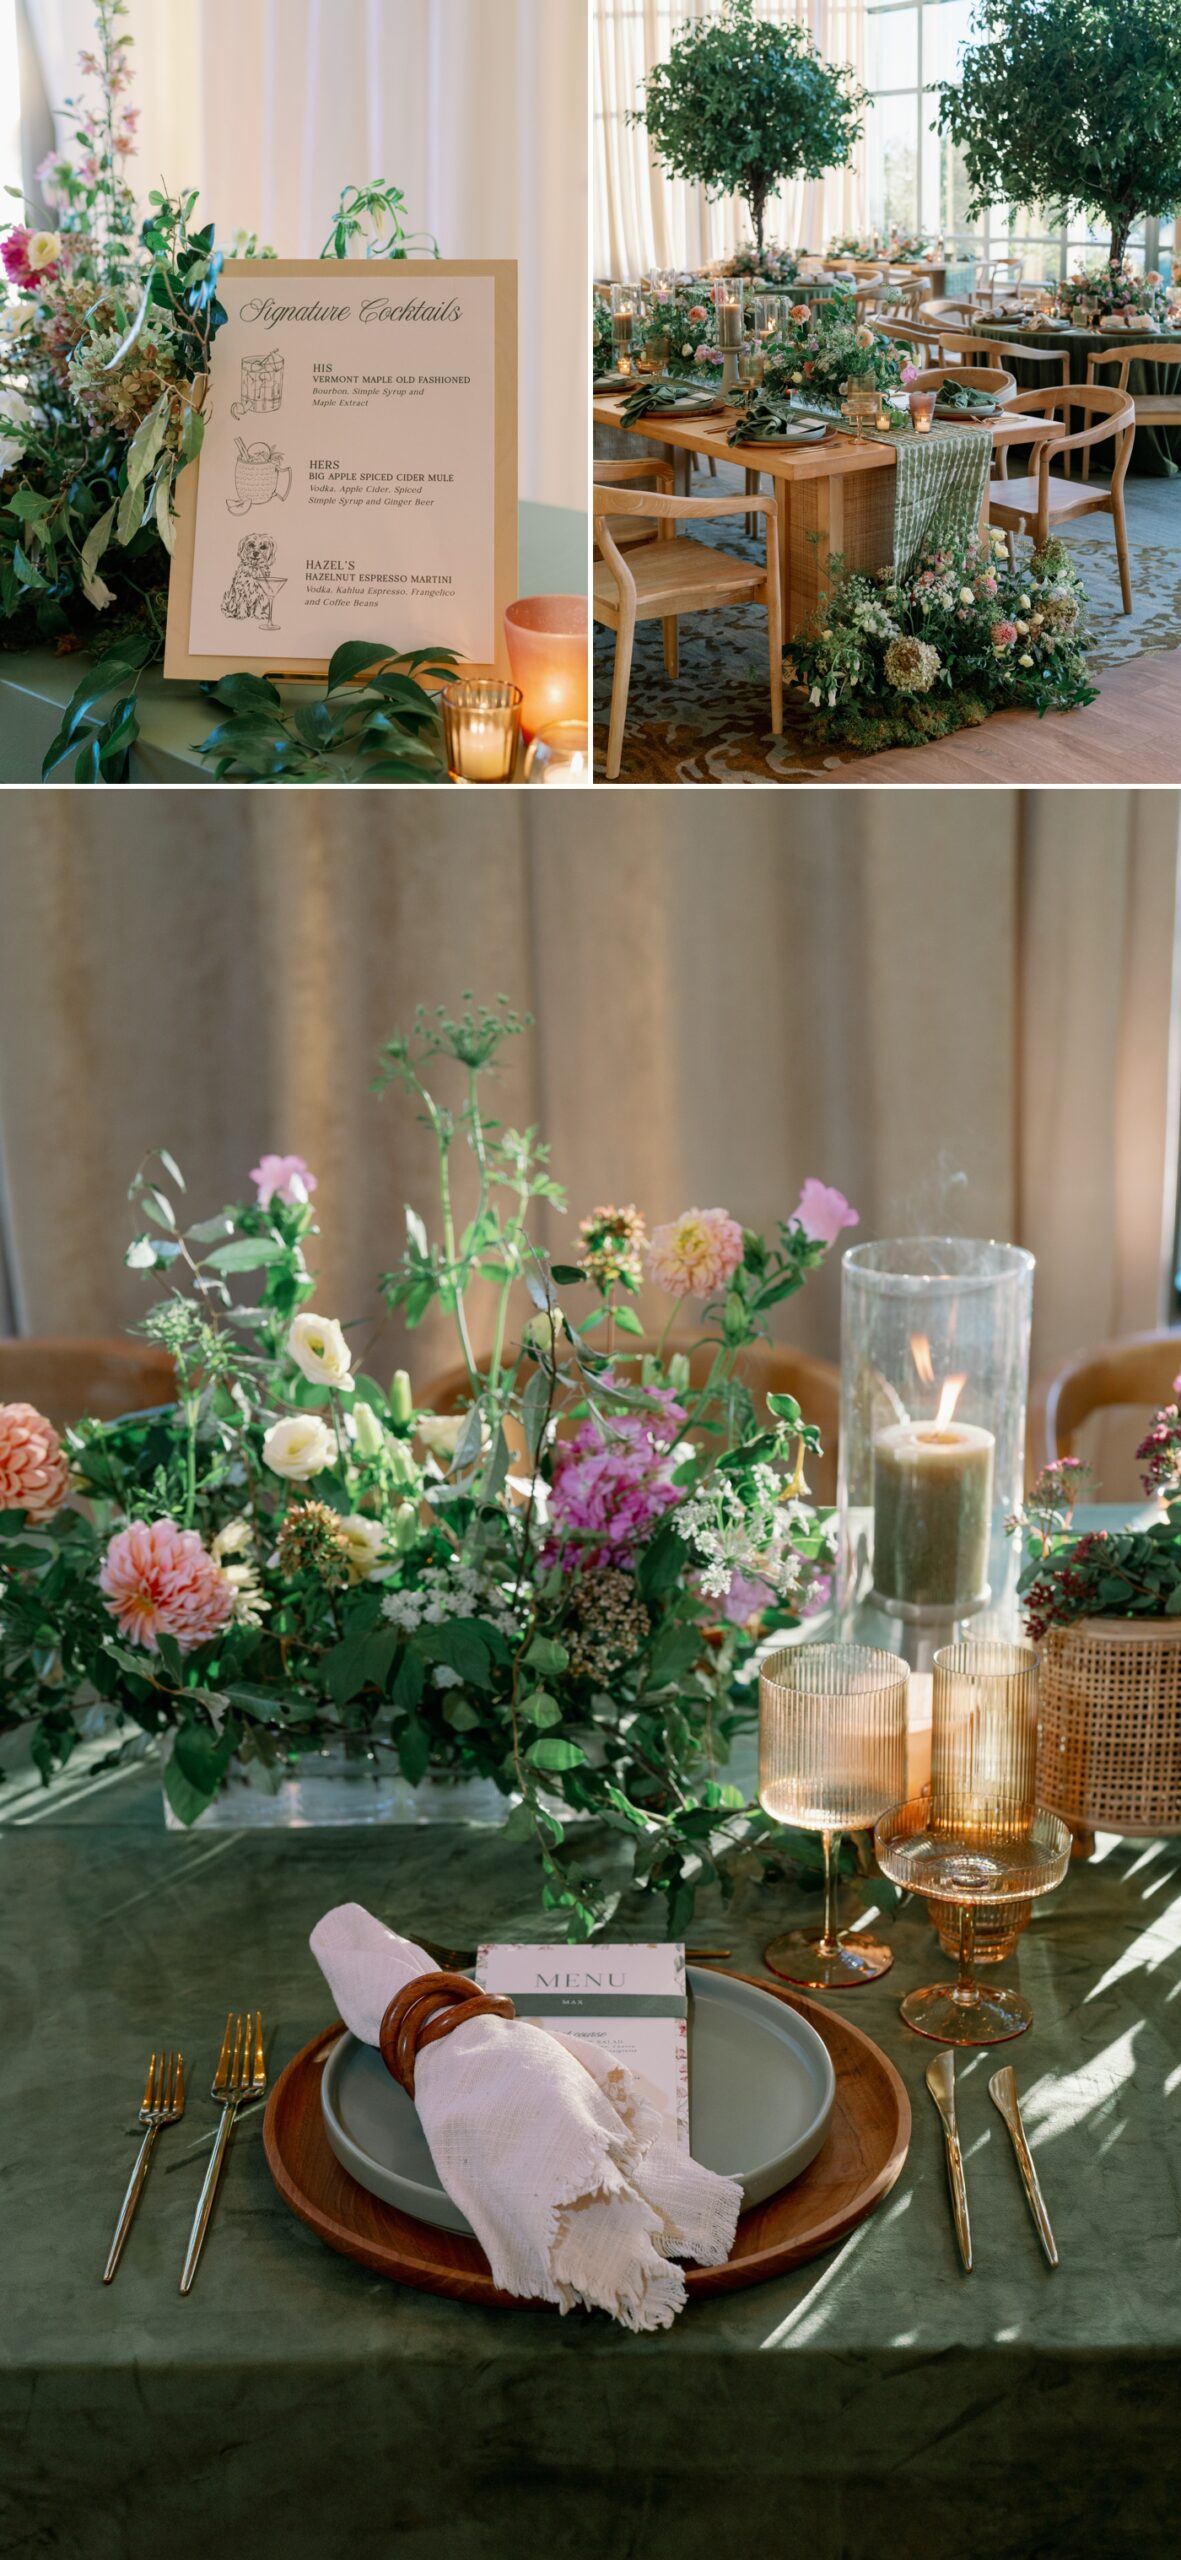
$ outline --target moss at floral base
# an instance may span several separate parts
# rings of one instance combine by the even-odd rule
[[[933,697],[900,697],[895,705],[849,702],[830,712],[823,710],[815,714],[818,729],[826,742],[841,743],[867,755],[896,747],[918,747],[965,729],[982,725],[996,706],[978,692],[958,690]]]

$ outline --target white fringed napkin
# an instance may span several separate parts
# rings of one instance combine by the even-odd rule
[[[712,2266],[729,2256],[741,2203],[740,2184],[705,2169],[660,2136],[660,2118],[638,2094],[629,2071],[595,2048],[536,2024],[484,2014],[418,2051],[415,2063],[415,2102],[441,2184],[472,2225],[501,2289],[559,2305],[602,2308],[633,2331],[668,2327],[687,2298],[678,2256]],[[407,1982],[438,1969],[416,1944],[389,1931],[362,1907],[352,1902],[333,1909],[318,1923],[309,1942],[340,2012],[355,2037],[377,2047],[385,2009]]]

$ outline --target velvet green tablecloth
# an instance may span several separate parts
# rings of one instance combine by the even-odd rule
[[[711,2560],[754,2553],[767,2560],[1040,2560],[1051,2553],[1141,2560],[1172,2547],[1179,2485],[1175,2412],[1181,2357],[1176,2108],[1181,2076],[1181,1844],[1110,1843],[1039,1908],[1018,1960],[1037,2024],[1006,2056],[1015,2063],[1063,2265],[1044,2266],[979,2054],[960,2064],[960,2109],[978,2261],[969,2280],[954,2254],[938,2122],[921,2080],[930,2049],[900,2027],[899,1994],[947,1970],[920,1906],[895,1917],[893,1973],[845,2002],[902,2069],[916,2117],[909,2163],[890,2199],[843,2247],[780,2281],[691,2308],[670,2333],[636,2340],[599,2318],[483,2312],[394,2288],[330,2253],[286,2212],[268,2179],[257,2118],[239,2127],[195,2291],[182,2302],[176,2285],[203,2162],[189,2147],[214,2119],[205,2094],[227,2005],[262,2004],[275,2072],[331,2015],[306,1935],[325,1907],[347,1896],[448,1942],[536,1933],[536,1878],[528,1850],[476,1830],[164,1835],[155,1784],[146,1772],[104,1781],[61,1808],[24,1799],[0,1837],[2,2236],[0,2240],[0,2549],[8,2560],[195,2560],[222,2545],[286,2560],[533,2560]],[[133,2151],[130,2130],[148,2046],[162,2036],[184,2043],[191,2096],[185,2124],[161,2137],[147,2193],[114,2286],[98,2280]],[[747,1889],[736,1914],[698,1916],[748,1966],[785,1916],[815,1916],[815,1899],[778,1884]]]
[[[1119,354],[1120,334],[1064,327],[1023,328],[985,318],[975,325],[975,334],[1003,344],[1020,389],[1043,388],[1053,379],[1045,365],[1021,365],[1020,344],[1068,353],[1071,381],[1086,383],[1088,356]],[[1181,469],[1181,431],[1141,423],[1137,428],[1129,468],[1132,473],[1147,476],[1175,476]],[[1137,363],[1130,366],[1128,387],[1131,394],[1181,394],[1181,364],[1153,366]],[[1100,386],[1115,387],[1119,377],[1114,365],[1096,375]],[[1132,344],[1141,342],[1141,332],[1127,333]],[[1075,413],[1074,426],[1083,425],[1082,413]]]

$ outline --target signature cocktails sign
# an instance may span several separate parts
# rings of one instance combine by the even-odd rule
[[[228,318],[214,340],[201,455],[177,484],[180,526],[170,594],[166,674],[211,677],[237,668],[262,673],[321,672],[342,642],[373,640],[399,650],[452,647],[475,673],[501,671],[503,614],[516,589],[516,267],[509,261],[228,261],[218,290]]]

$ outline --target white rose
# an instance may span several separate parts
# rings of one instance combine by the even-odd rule
[[[468,1418],[465,1413],[447,1416],[419,1417],[414,1426],[415,1436],[422,1446],[438,1458],[448,1458],[453,1455]]]
[[[959,590],[959,600],[962,605],[972,605],[975,601],[974,590],[966,585]]]
[[[311,1382],[335,1387],[351,1393],[354,1383],[351,1376],[351,1357],[342,1328],[336,1320],[325,1319],[311,1312],[303,1312],[295,1318],[289,1331],[287,1344],[288,1352],[305,1377]]]
[[[1023,595],[1018,599],[1019,609],[1024,612],[1028,612],[1031,607],[1031,598],[1027,595]]]
[[[263,1461],[275,1473],[293,1482],[307,1482],[332,1463],[335,1453],[334,1437],[318,1414],[303,1414],[285,1418],[272,1425],[263,1442]]]
[[[1028,622],[1022,619],[1018,619],[1015,624],[1016,632],[1022,636],[1028,636],[1029,626]]]
[[[1033,666],[1034,662],[1032,655],[1026,653],[1019,657],[1018,664],[1023,668],[1029,668]]]
[[[29,267],[35,274],[54,264],[60,259],[62,251],[61,235],[57,232],[40,230],[29,233],[26,245],[26,259]]]
[[[380,1522],[364,1515],[347,1515],[339,1520],[338,1527],[347,1544],[350,1582],[358,1582],[367,1578],[383,1564],[389,1562],[384,1528]]]

